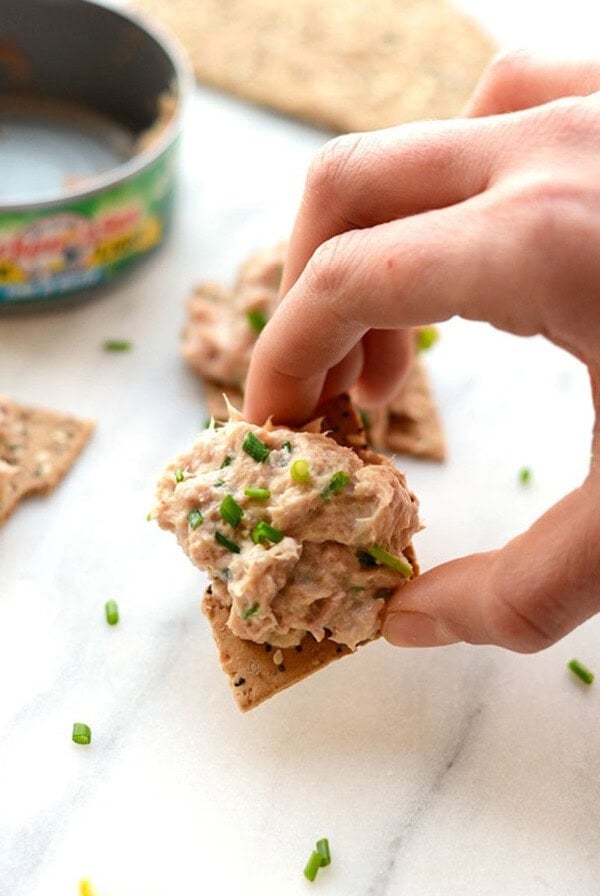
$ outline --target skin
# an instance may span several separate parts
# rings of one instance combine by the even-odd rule
[[[410,327],[443,321],[457,314],[522,336],[540,334],[575,355],[588,366],[596,415],[592,449],[597,456],[600,445],[600,64],[550,64],[519,53],[499,56],[483,76],[461,119],[410,124],[377,132],[341,137],[327,144],[312,164],[293,233],[282,285],[282,302],[257,343],[248,376],[245,411],[250,421],[262,423],[269,414],[280,422],[296,423],[311,416],[321,398],[355,386],[362,405],[388,400],[410,361]],[[502,549],[461,558],[432,569],[389,600],[383,633],[392,643],[404,646],[436,646],[461,641],[497,644],[523,653],[544,649],[600,610],[600,461],[592,463],[587,480]]]

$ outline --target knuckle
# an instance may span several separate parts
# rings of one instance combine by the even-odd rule
[[[531,58],[529,53],[523,50],[513,50],[503,50],[496,54],[486,70],[485,76],[486,82],[490,85],[504,86],[509,85],[522,78],[530,63]]]
[[[324,201],[331,201],[344,193],[344,184],[352,179],[354,170],[363,151],[363,140],[361,135],[350,134],[334,138],[326,143],[317,154],[310,165],[307,178],[307,189]]]
[[[311,293],[321,295],[325,294],[332,297],[341,291],[344,278],[345,267],[343,260],[345,253],[344,249],[346,241],[342,235],[330,239],[320,245],[313,254],[305,270],[306,286]]]
[[[555,643],[565,632],[563,614],[557,611],[548,593],[547,582],[531,580],[520,581],[513,575],[508,575],[501,565],[496,567],[492,582],[492,593],[496,596],[487,609],[487,625],[496,642],[520,653],[531,653],[543,650]]]

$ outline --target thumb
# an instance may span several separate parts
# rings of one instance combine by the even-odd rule
[[[511,541],[501,550],[469,556],[437,567],[398,591],[388,603],[383,628],[385,638],[396,646],[439,646],[459,641],[494,644],[521,652],[533,652],[549,646],[600,610],[600,524],[598,510],[600,498],[600,475],[593,469],[584,485],[567,496],[547,512],[525,533]]]

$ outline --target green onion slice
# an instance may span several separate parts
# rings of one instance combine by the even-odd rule
[[[325,867],[331,863],[331,857],[330,852],[329,843],[327,838],[322,838],[316,842],[316,850],[322,858],[322,866]]]
[[[585,666],[576,659],[572,659],[568,664],[568,668],[583,682],[588,685],[592,684],[594,680],[594,674]]]
[[[374,545],[368,549],[368,552],[378,564],[386,566],[397,572],[405,578],[410,578],[413,574],[412,566],[402,557],[389,552],[377,545]]]
[[[290,477],[296,482],[300,484],[305,484],[309,482],[311,477],[310,468],[308,462],[303,459],[297,459],[292,464],[290,468]]]
[[[108,600],[105,605],[105,609],[106,619],[109,625],[116,625],[119,621],[119,612],[117,603],[113,600]]]
[[[248,431],[242,445],[243,450],[255,460],[259,462],[265,462],[268,458],[270,454],[270,450],[267,445],[260,440],[252,431]]]
[[[329,483],[321,493],[321,497],[326,501],[329,501],[333,495],[337,494],[350,483],[350,476],[344,471],[337,471],[332,477]]]
[[[242,612],[241,617],[244,620],[248,619],[257,615],[259,611],[259,604],[255,603],[246,609]]]
[[[179,468],[175,470],[175,480],[178,484],[184,480],[184,474],[182,469]]]
[[[234,542],[229,539],[218,530],[215,533],[215,539],[219,544],[227,549],[233,553],[240,553],[240,549],[238,545]]]
[[[91,743],[91,729],[86,723],[74,723],[73,726],[72,739],[75,743],[80,744],[87,745]]]
[[[220,505],[219,512],[222,519],[230,524],[234,528],[238,527],[244,514],[243,510],[230,493],[222,501]]]
[[[246,316],[249,324],[256,333],[260,333],[264,328],[268,322],[268,318],[261,310],[256,309],[248,312]]]
[[[417,351],[425,351],[430,349],[439,339],[439,334],[437,330],[434,326],[427,326],[419,330],[417,336]]]
[[[316,851],[313,851],[304,869],[304,875],[307,880],[314,882],[319,870],[323,865],[323,859],[320,853]]]
[[[248,487],[244,489],[244,494],[248,497],[252,499],[261,500],[267,500],[270,498],[271,494],[270,490],[266,488],[254,487]]]
[[[524,485],[528,484],[531,480],[532,476],[532,472],[530,468],[524,466],[519,472],[518,476],[520,483]]]
[[[190,526],[193,530],[198,528],[204,521],[204,517],[198,508],[193,508],[187,515],[187,519]]]
[[[286,450],[291,453],[293,449],[292,450],[292,445],[290,441],[287,441],[282,444],[281,449],[282,450]]]
[[[264,521],[259,521],[254,527],[251,534],[252,541],[256,544],[260,543],[264,544],[267,542],[277,543],[281,542],[285,535],[279,530]]]
[[[224,459],[220,467],[220,469],[222,469],[230,465],[231,465],[232,462],[234,458],[232,454],[227,454]]]
[[[133,342],[126,340],[108,339],[103,342],[103,350],[111,352],[124,352],[129,351],[133,346]]]

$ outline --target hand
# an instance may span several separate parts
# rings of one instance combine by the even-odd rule
[[[545,65],[520,54],[500,57],[484,75],[462,119],[412,124],[377,132],[339,138],[327,144],[312,166],[291,241],[282,289],[284,299],[256,345],[247,382],[247,418],[261,423],[270,414],[289,423],[309,418],[321,397],[357,385],[361,402],[385,401],[395,389],[406,364],[409,337],[402,329],[441,321],[454,315],[485,322],[518,335],[542,334],[580,358],[589,368],[597,417],[593,449],[600,453],[600,95],[600,64]],[[561,501],[527,531],[500,550],[462,558],[435,568],[398,592],[389,603],[383,633],[394,644],[428,646],[455,642],[492,643],[525,652],[544,649],[600,609],[600,461],[596,462],[584,484]]]

